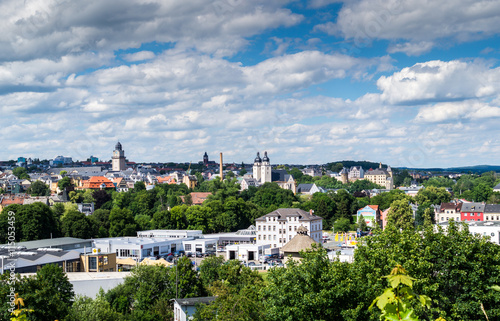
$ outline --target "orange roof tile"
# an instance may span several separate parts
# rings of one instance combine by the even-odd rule
[[[83,181],[83,186],[81,186],[85,189],[100,189],[103,184],[104,184],[104,188],[115,188],[115,185],[110,180],[105,177],[101,176],[93,176],[88,180]]]

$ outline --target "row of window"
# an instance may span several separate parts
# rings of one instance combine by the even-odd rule
[[[262,235],[258,235],[258,240],[266,240],[267,237],[267,240],[277,240],[277,239],[276,235]],[[286,238],[280,238],[278,239],[279,243],[287,243]],[[289,236],[289,240],[293,239],[292,238],[292,236]],[[262,238],[260,237],[262,236]],[[276,245],[275,246],[276,248]]]
[[[120,257],[139,257],[139,250],[121,249],[117,249],[116,252],[117,256]]]
[[[485,216],[485,221],[500,221],[500,216],[496,215],[498,216]],[[456,221],[460,221],[460,218],[458,217],[457,216]],[[441,217],[441,221],[444,221],[445,218],[443,217]],[[451,218],[447,217],[446,218],[447,221]],[[467,219],[466,217],[466,220],[475,220],[473,219]],[[480,219],[477,219],[477,221],[480,221]]]
[[[297,222],[298,221],[298,217],[294,216],[296,217],[286,217],[287,221],[293,221]],[[273,216],[275,217],[266,217],[266,220],[267,222],[276,221],[277,217]],[[283,223],[285,222],[280,222],[280,224]]]

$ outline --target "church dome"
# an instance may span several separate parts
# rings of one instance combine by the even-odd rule
[[[115,150],[122,150],[122,146],[120,142],[117,142],[116,146],[115,144]]]
[[[254,161],[254,162],[258,163],[262,162],[262,159],[260,158],[260,154],[261,153],[257,152],[257,156]]]
[[[264,157],[262,161],[265,162],[269,162],[270,161],[267,155],[267,151],[265,151]]]

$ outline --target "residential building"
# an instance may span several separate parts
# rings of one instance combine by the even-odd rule
[[[240,184],[240,190],[242,191],[246,190],[251,186],[256,187],[260,186],[259,185],[258,181],[254,178],[245,177],[241,179]]]
[[[362,215],[368,227],[374,228],[373,227],[378,224],[381,228],[383,226],[381,216],[380,210],[378,205],[368,205],[358,210],[356,216],[356,222],[360,222],[358,221]]]
[[[353,166],[349,169],[348,174],[348,179],[350,180],[363,179],[365,171],[364,170],[361,166]]]
[[[298,184],[296,192],[297,194],[312,195],[317,192],[321,192],[321,191],[314,183],[312,184]]]
[[[290,208],[281,208],[256,219],[257,239],[256,241],[257,245],[271,244],[271,248],[280,248],[293,238],[297,234],[297,230],[300,226],[304,226],[315,241],[320,242],[322,238],[323,219],[320,217],[312,214],[312,211],[308,212],[300,209]]]
[[[498,204],[486,204],[484,208],[484,221],[500,221],[500,205]]]
[[[436,210],[435,215],[435,219],[436,223],[439,223],[447,221],[451,219],[455,221],[461,221],[461,212],[463,203],[461,202],[452,202],[448,203],[441,203],[441,204],[438,210]]]
[[[196,312],[197,307],[201,305],[205,305],[215,301],[216,297],[198,297],[196,298],[190,298],[180,299],[178,298],[174,299],[174,321],[185,321],[192,320],[193,316]]]
[[[195,188],[198,182],[197,183],[197,179],[195,175],[185,175],[182,180],[182,184],[183,182],[188,188],[193,189]]]
[[[390,190],[394,188],[392,174],[393,176],[390,166],[386,169],[382,168],[382,163],[380,163],[379,168],[374,170],[370,170],[366,172],[365,173],[364,179],[366,179],[376,184],[386,188]]]
[[[493,192],[500,192],[500,183],[493,188]]]
[[[296,184],[294,179],[293,176],[287,173],[286,170],[272,170],[272,182],[277,183],[280,188],[290,190],[295,193],[296,189]]]
[[[482,203],[472,202],[470,203],[463,203],[462,207],[461,208],[461,221],[483,221],[484,207],[486,206]]]
[[[113,151],[112,160],[112,170],[115,171],[121,171],[126,169],[126,162],[125,158],[124,151],[120,142],[116,142],[118,143],[115,146],[115,150]]]
[[[469,232],[472,234],[484,236],[489,237],[489,241],[495,244],[500,245],[500,222],[496,221],[471,221],[473,220],[465,222],[469,225],[468,226]],[[448,222],[441,222],[438,224],[446,229],[448,225]]]
[[[304,175],[308,175],[314,177],[322,176],[322,171],[320,168],[312,167],[310,168],[306,168],[301,170],[301,171]]]
[[[55,166],[62,165],[72,164],[73,162],[71,157],[57,156],[54,159],[49,161],[49,163],[51,166]]]
[[[115,189],[115,185],[107,178],[103,176],[93,176],[86,180],[82,181],[82,187],[77,189],[103,189],[110,188]]]

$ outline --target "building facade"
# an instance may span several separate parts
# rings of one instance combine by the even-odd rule
[[[448,203],[442,203],[438,210],[437,210],[435,219],[436,223],[442,223],[440,222],[450,221],[448,220],[452,219],[455,221],[461,221],[461,214],[462,202],[452,202]]]
[[[301,225],[307,229],[309,235],[318,243],[322,241],[322,229],[323,219],[320,217],[300,209],[290,208],[281,208],[256,219],[256,225],[257,235],[256,244],[259,245],[270,244],[272,248],[280,248],[290,241],[297,234],[297,230]]]
[[[484,209],[485,205],[482,203],[471,202],[473,203],[463,203],[463,204],[461,208],[461,221],[483,221],[484,219]]]

